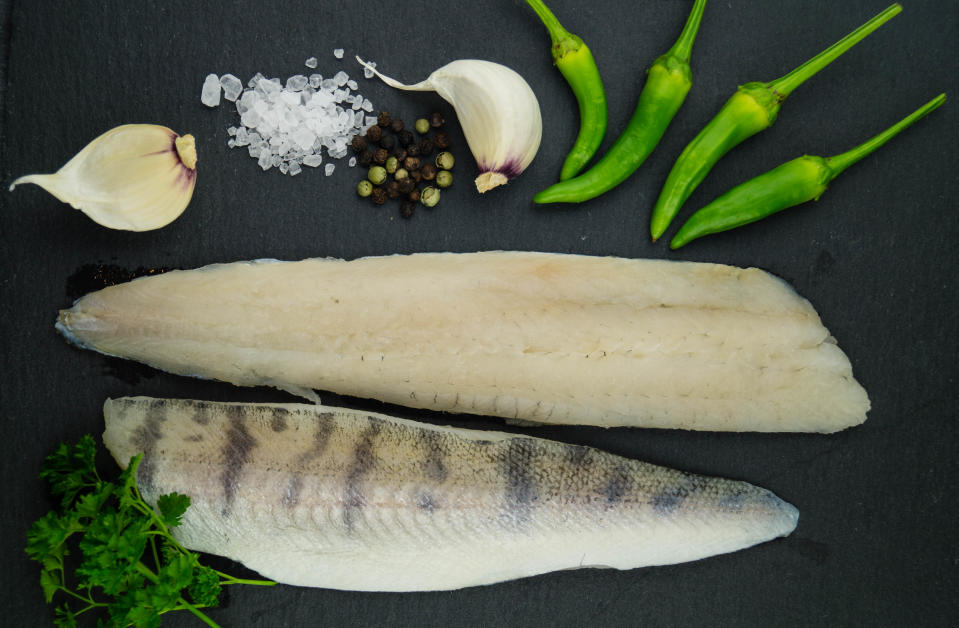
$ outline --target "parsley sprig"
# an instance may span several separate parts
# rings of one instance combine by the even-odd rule
[[[43,464],[40,477],[50,482],[52,493],[60,498],[60,508],[47,514],[33,524],[27,535],[27,554],[42,565],[40,583],[48,604],[60,592],[69,598],[55,609],[55,624],[60,627],[75,627],[79,616],[89,612],[106,611],[110,620],[104,625],[113,627],[134,626],[152,628],[160,625],[163,613],[179,610],[189,611],[209,626],[218,625],[199,609],[217,605],[222,586],[235,584],[274,585],[273,581],[239,579],[199,563],[199,556],[183,547],[171,536],[170,529],[178,526],[190,503],[189,496],[173,493],[158,497],[156,511],[144,501],[136,484],[137,470],[143,455],[135,455],[115,483],[103,481],[95,468],[96,445],[92,436],[86,435],[75,445],[62,444]],[[69,580],[65,560],[73,546],[80,549],[80,562]]]

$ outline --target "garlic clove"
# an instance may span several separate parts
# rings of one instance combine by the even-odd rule
[[[10,190],[23,183],[32,183],[40,186],[60,200],[82,211],[97,223],[108,228],[135,231],[147,231],[165,226],[182,214],[191,200],[196,180],[196,152],[193,135],[180,136],[166,127],[146,124],[121,125],[96,138],[54,174],[36,174],[20,177],[10,186]]]
[[[436,70],[426,80],[409,86],[384,75],[358,57],[358,62],[393,88],[411,91],[434,91],[453,106],[480,171],[475,183],[480,193],[504,184],[524,171],[536,156],[542,137],[542,119],[538,100],[527,82],[515,71],[503,65],[487,61],[467,59],[454,61]]]

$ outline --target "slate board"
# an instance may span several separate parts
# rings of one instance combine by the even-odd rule
[[[426,594],[368,594],[287,587],[234,590],[212,617],[223,625],[704,625],[717,626],[950,625],[956,621],[959,551],[956,444],[957,264],[957,108],[953,101],[842,176],[821,200],[738,231],[702,240],[675,254],[646,238],[650,208],[676,155],[741,82],[777,78],[883,9],[880,1],[742,0],[710,3],[693,53],[694,89],[661,144],[643,168],[618,189],[584,206],[532,208],[531,195],[553,182],[577,128],[575,102],[550,59],[546,32],[520,0],[470,2],[183,1],[13,2],[2,7],[2,179],[5,185],[21,173],[54,171],[91,139],[119,123],[154,122],[197,136],[199,176],[194,200],[183,217],[162,230],[139,234],[106,230],[32,186],[0,195],[0,350],[0,441],[3,605],[5,625],[46,625],[53,616],[39,589],[36,566],[23,556],[24,532],[53,505],[36,474],[43,459],[61,441],[102,432],[101,404],[106,397],[137,394],[228,400],[289,400],[284,394],[175,377],[71,348],[52,329],[56,311],[69,304],[87,265],[112,264],[122,268],[192,267],[240,259],[513,249],[718,262],[765,269],[786,279],[816,306],[871,396],[873,408],[865,425],[833,436],[689,433],[631,429],[547,428],[536,433],[690,471],[743,479],[768,488],[800,508],[801,520],[793,536],[740,552],[676,566],[628,571],[579,570],[454,592]],[[414,82],[453,58],[483,58],[507,64],[526,77],[544,108],[544,143],[531,168],[507,187],[479,197],[471,187],[472,162],[457,125],[451,124],[458,178],[438,208],[401,220],[395,206],[377,210],[352,193],[361,173],[341,162],[331,178],[313,170],[294,178],[259,171],[255,161],[226,147],[226,128],[237,121],[231,108],[206,109],[198,100],[207,72],[285,77],[307,71],[302,61],[315,54],[326,76],[342,67],[359,78],[353,55],[361,54],[398,78]],[[741,181],[803,153],[826,155],[841,152],[890,125],[942,91],[957,96],[957,2],[914,1],[905,11],[790,96],[776,125],[728,155],[688,202],[684,216]],[[647,64],[673,44],[691,3],[551,0],[558,17],[589,43],[602,70],[610,103],[609,145],[632,111]],[[433,94],[405,94],[360,78],[362,94],[408,120],[437,108],[453,120],[451,109]],[[431,416],[466,426],[500,427],[493,419]],[[324,401],[381,409],[372,402],[324,395]],[[194,617],[169,617],[168,626],[197,625]],[[341,63],[330,52],[339,46],[348,52]]]

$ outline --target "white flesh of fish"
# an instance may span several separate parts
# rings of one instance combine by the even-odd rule
[[[837,431],[863,422],[870,404],[849,363],[810,304],[784,282],[763,271],[710,264],[535,253],[489,252],[485,253],[400,255],[353,260],[313,259],[296,262],[259,261],[216,265],[144,278],[86,295],[61,313],[56,327],[74,343],[107,354],[134,359],[173,373],[217,379],[240,385],[271,385],[315,399],[312,388],[431,410],[489,415],[536,422],[732,431]]]
[[[191,497],[191,505],[175,534],[186,547],[233,558],[267,577],[287,584],[367,591],[416,591],[457,589],[577,567],[631,568],[682,562],[736,550],[789,534],[796,526],[799,511],[766,490],[738,481],[693,475],[611,455],[593,449],[524,436],[434,426],[376,414],[301,404],[247,404],[137,398],[106,401],[104,442],[121,467],[143,452],[137,483],[148,502],[173,490]]]

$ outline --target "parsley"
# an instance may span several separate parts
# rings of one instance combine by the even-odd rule
[[[186,609],[209,626],[217,626],[200,608],[217,606],[222,585],[238,584],[275,585],[273,581],[237,579],[199,563],[199,556],[181,546],[169,532],[178,526],[191,501],[188,496],[172,493],[159,497],[155,511],[144,501],[136,485],[137,469],[143,455],[134,456],[115,484],[102,480],[95,467],[96,444],[92,436],[88,435],[72,446],[62,444],[43,464],[40,476],[50,483],[52,493],[60,498],[60,510],[50,512],[33,524],[27,535],[26,554],[42,566],[40,583],[48,604],[60,593],[68,598],[55,609],[55,624],[59,627],[76,627],[78,617],[89,612],[106,612],[109,618],[105,626],[143,626],[149,628],[160,626],[162,613]],[[79,549],[79,565],[68,582],[65,559],[74,547]]]

